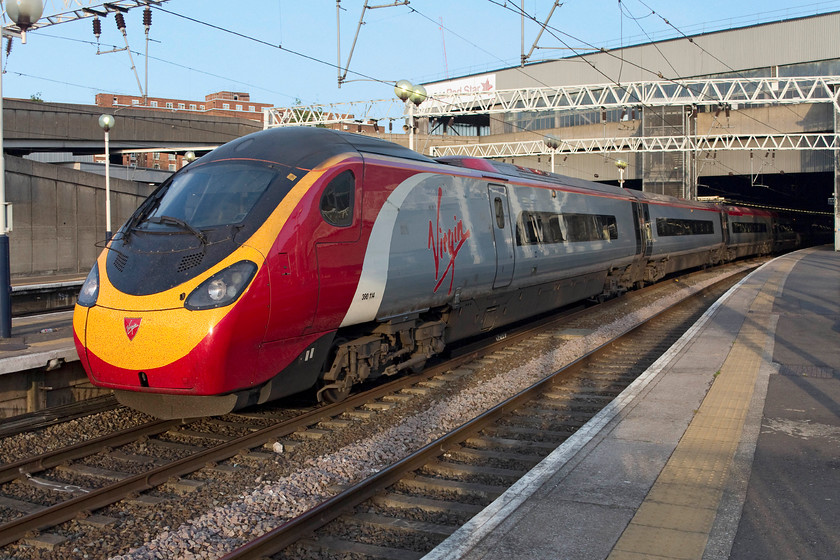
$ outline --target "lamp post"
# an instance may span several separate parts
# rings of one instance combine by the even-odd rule
[[[11,338],[11,291],[10,248],[8,236],[7,207],[5,185],[5,163],[3,147],[2,94],[2,57],[0,53],[0,338]],[[22,43],[26,41],[25,31],[36,23],[44,11],[41,0],[18,0],[5,2],[7,14],[12,21],[20,28]]]
[[[551,151],[551,172],[555,174],[555,155],[557,150],[560,146],[560,142],[559,139],[552,135],[547,135],[544,139],[544,143]]]
[[[19,28],[21,32],[21,40],[24,45],[26,42],[26,31],[37,22],[43,13],[43,4],[41,0],[13,0],[6,3],[6,10],[9,17]]]
[[[408,109],[409,149],[414,150],[414,133],[415,135],[414,110],[415,106],[419,106],[427,97],[427,93],[425,89],[422,85],[414,85],[406,80],[401,80],[396,83],[394,90],[397,97],[407,105]]]
[[[619,183],[620,188],[623,188],[624,184],[624,173],[628,165],[626,161],[620,160],[615,161],[615,165],[618,169],[620,174]]]
[[[110,187],[110,164],[109,141],[109,130],[115,126],[115,116],[108,114],[104,114],[100,116],[98,121],[99,125],[104,131],[105,157],[106,203],[106,241],[110,241],[112,236],[111,225]]]

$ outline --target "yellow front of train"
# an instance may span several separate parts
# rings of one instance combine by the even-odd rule
[[[74,337],[80,358],[93,385],[114,389],[121,402],[159,416],[195,416],[220,414],[255,401],[259,386],[276,374],[281,358],[261,361],[261,353],[272,305],[270,256],[286,250],[285,244],[295,241],[292,216],[334,157],[347,152],[346,143],[317,132],[278,130],[254,133],[217,149],[172,177],[150,196],[113,238],[94,265],[82,289],[74,315]],[[287,362],[312,343],[309,338],[291,339],[282,352]],[[273,294],[279,304],[295,294]],[[290,314],[283,318],[293,325],[297,318]]]

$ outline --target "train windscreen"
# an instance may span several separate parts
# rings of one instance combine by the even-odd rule
[[[172,181],[158,193],[157,200],[149,207],[136,225],[137,229],[151,231],[166,228],[179,223],[197,230],[239,224],[245,220],[278,177],[279,168],[270,164],[251,161],[219,161],[196,167],[174,176]]]

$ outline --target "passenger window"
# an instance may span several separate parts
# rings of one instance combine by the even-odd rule
[[[320,205],[321,215],[326,222],[336,227],[346,227],[352,225],[353,219],[355,180],[352,171],[347,170],[335,177],[325,189],[322,195]]]
[[[504,211],[502,199],[500,197],[496,197],[494,200],[495,213],[497,226],[500,229],[504,229],[505,225]]]

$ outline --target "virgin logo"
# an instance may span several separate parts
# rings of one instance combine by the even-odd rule
[[[450,280],[448,293],[452,292],[455,270],[455,260],[464,243],[470,236],[470,230],[464,228],[463,220],[458,220],[457,216],[453,216],[454,227],[444,231],[440,221],[442,190],[439,186],[437,200],[436,223],[429,222],[428,248],[433,251],[434,259],[436,284],[434,289],[436,293],[448,275]],[[448,262],[441,273],[441,262],[444,255],[448,256]]]
[[[135,337],[139,328],[142,318],[124,318],[124,326],[126,334],[129,340],[132,341]]]

